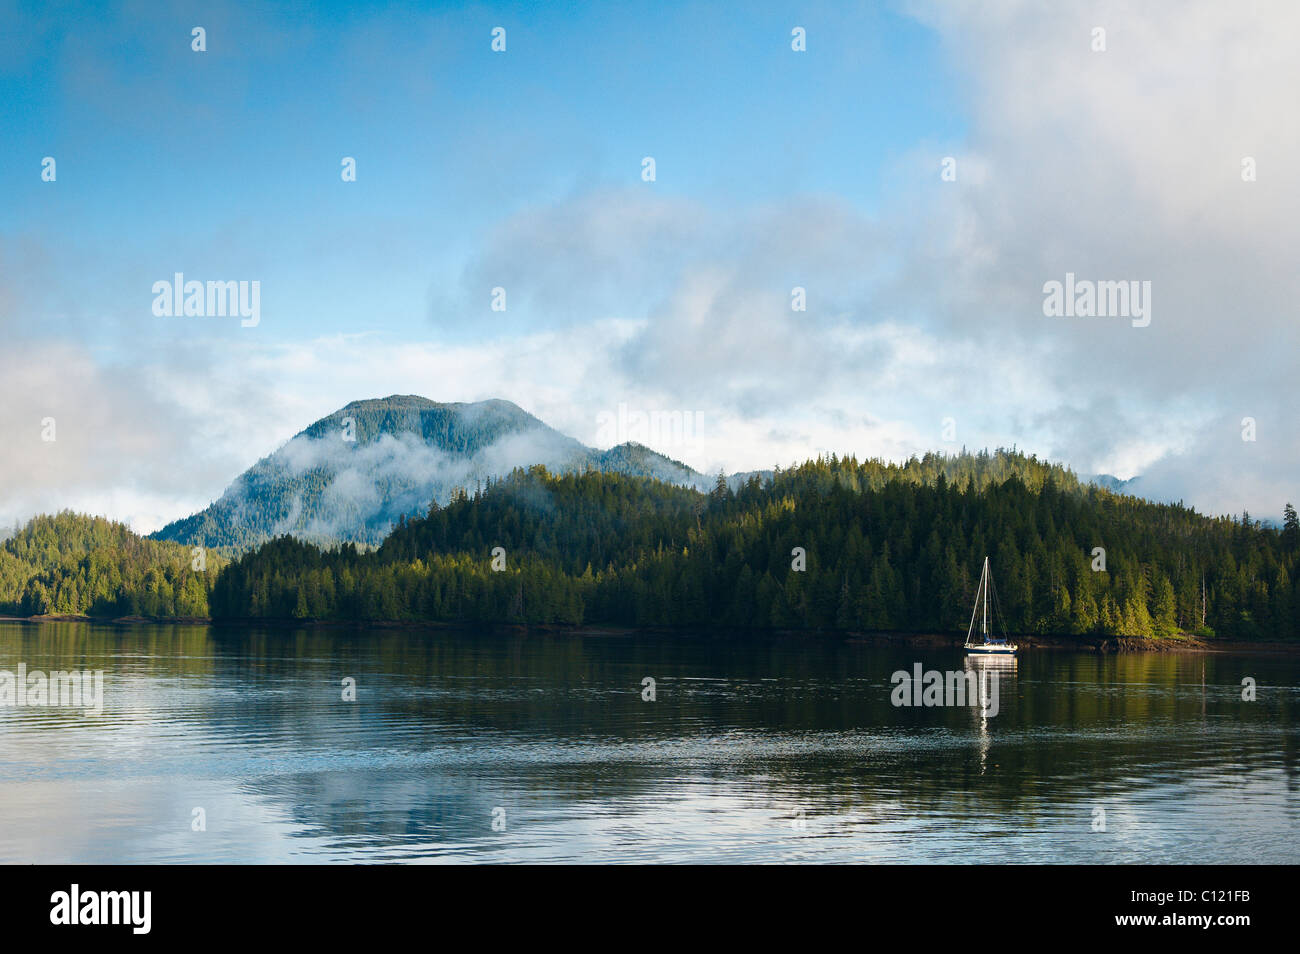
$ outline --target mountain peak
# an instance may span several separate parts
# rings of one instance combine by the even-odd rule
[[[436,402],[421,396],[412,394],[404,395],[393,394],[386,397],[354,400],[345,405],[341,410],[366,409],[375,409],[384,407],[426,409],[441,406]]]
[[[456,487],[466,488],[509,474],[513,469],[540,464],[555,472],[595,469],[654,478],[699,487],[703,478],[686,465],[632,442],[599,452],[554,429],[509,400],[493,399],[470,403],[440,403],[415,394],[396,395],[356,400],[305,428],[290,441],[236,478],[217,501],[203,511],[165,526],[154,537],[192,544],[245,547],[285,533],[319,542],[351,541],[378,544],[401,514],[423,513],[434,499],[445,504]]]
[[[380,398],[370,398],[351,401],[340,410],[359,409],[380,409],[384,408],[425,410],[439,408],[455,409],[492,407],[517,411],[525,413],[519,406],[508,400],[495,398],[472,402],[438,402],[422,396],[413,394],[395,394]]]

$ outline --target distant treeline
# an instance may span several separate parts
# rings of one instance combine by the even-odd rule
[[[0,544],[0,615],[58,615],[191,617],[208,615],[208,595],[223,560],[211,550],[203,554],[203,570],[195,570],[191,547],[141,538],[124,525],[98,517],[65,512],[35,518]]]
[[[982,560],[990,555],[997,598],[994,617],[1012,632],[1154,636],[1195,633],[1246,638],[1300,638],[1300,593],[1295,580],[1300,527],[1288,503],[1280,531],[1242,517],[1207,518],[1181,505],[1157,504],[1081,484],[1070,471],[1012,451],[953,456],[930,455],[898,465],[831,456],[730,489],[722,478],[710,494],[642,478],[595,472],[557,476],[533,467],[397,526],[377,551],[362,554],[350,545],[325,550],[287,537],[272,541],[225,567],[210,592],[211,615],[224,618],[318,618],[677,626],[937,631],[965,630]]]

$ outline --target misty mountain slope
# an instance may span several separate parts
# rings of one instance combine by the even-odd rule
[[[1141,479],[1141,475],[1126,479],[1121,479],[1110,474],[1102,473],[1090,475],[1081,475],[1080,480],[1091,483],[1115,493],[1126,493],[1137,496],[1141,496],[1140,492],[1135,489]]]
[[[477,483],[504,476],[516,468],[540,464],[559,472],[594,469],[699,487],[708,480],[687,466],[637,444],[623,444],[605,451],[594,450],[552,428],[507,400],[442,404],[415,395],[395,395],[386,398],[356,401],[317,421],[235,479],[218,500],[203,511],[164,526],[153,538],[207,546],[248,547],[283,533],[322,543],[340,541],[379,544],[401,514],[423,514],[435,499],[445,504],[456,487],[472,489]]]
[[[590,461],[593,468],[604,472],[635,476],[653,477],[665,482],[704,489],[711,485],[708,478],[681,462],[667,457],[636,442],[626,442],[603,452],[591,452]]]

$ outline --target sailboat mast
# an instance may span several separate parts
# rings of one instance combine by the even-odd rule
[[[966,650],[968,654],[989,654],[1014,660],[1018,648],[1010,639],[1005,618],[1000,623],[1001,636],[991,641],[989,637],[988,616],[988,605],[991,586],[991,558],[986,554],[983,564],[967,633]],[[982,644],[971,644],[976,618],[981,616],[982,605]],[[996,613],[1001,614],[995,597],[994,608]]]
[[[987,642],[987,613],[988,591],[988,578],[989,566],[988,557],[986,556],[983,575],[983,615],[983,633],[985,637],[985,642]]]

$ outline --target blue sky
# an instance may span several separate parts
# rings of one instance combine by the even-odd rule
[[[412,5],[360,11],[343,4],[262,16],[232,8],[142,16],[87,10],[34,25],[34,39],[2,74],[0,120],[13,133],[0,165],[10,198],[0,210],[0,228],[74,255],[91,281],[129,285],[179,269],[196,277],[258,275],[267,296],[265,338],[381,330],[405,334],[426,332],[430,323],[472,338],[472,323],[430,314],[429,288],[453,289],[483,236],[518,210],[600,190],[638,188],[725,205],[775,201],[800,193],[836,195],[868,212],[879,205],[889,164],[918,141],[959,139],[963,120],[933,32],[885,7],[865,9],[850,18],[780,4],[747,8],[743,16],[711,5]],[[108,344],[138,321],[156,334],[157,321],[136,302],[119,301]],[[31,174],[33,158],[50,155],[59,163],[57,190]],[[791,51],[792,27],[806,29],[811,55]],[[641,183],[641,159],[650,154],[657,162],[657,182]],[[357,159],[357,182],[339,180],[344,155]],[[190,30],[207,29],[207,52],[191,51]],[[506,28],[507,51],[491,51],[491,29]],[[564,316],[530,314],[533,328]]]
[[[828,451],[886,457],[1012,444],[1088,472],[1140,477],[1139,491],[1212,511],[1274,515],[1300,492],[1300,427],[1293,410],[1300,349],[1294,317],[1300,198],[1289,179],[1300,160],[1300,131],[1289,98],[1300,85],[1300,7],[1268,0],[1241,11],[1207,0],[825,4],[274,5],[252,15],[234,4],[16,4],[0,2],[0,407],[0,440],[15,456],[0,472],[0,523],[67,506],[121,518],[146,531],[208,504],[235,475],[315,420],[355,399],[410,392],[449,402],[505,397],[590,445],[615,410],[689,412],[704,423],[694,443],[658,448],[708,473],[782,465]],[[1123,318],[1046,318],[1043,287],[1066,276],[1152,283],[1154,319],[1139,329]],[[259,281],[262,321],[154,316],[152,284],[179,272],[192,280]],[[58,419],[57,443],[38,439],[44,418]],[[340,181],[342,157],[356,158],[357,182]],[[507,289],[506,312],[490,309],[492,288]],[[641,181],[642,157],[655,157],[657,180]],[[43,157],[56,158],[57,180],[41,181]],[[191,50],[193,27],[205,27],[207,51]],[[791,50],[793,28],[806,30],[807,51]],[[496,26],[506,28],[506,52],[491,51]],[[806,290],[807,310],[792,310],[793,288]],[[1242,441],[1244,419],[1256,420],[1256,441]],[[943,158],[955,158],[956,179],[941,177]]]

